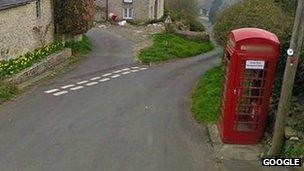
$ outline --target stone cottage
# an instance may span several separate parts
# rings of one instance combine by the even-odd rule
[[[54,28],[53,11],[52,0],[0,0],[0,60],[4,60],[8,59],[15,58],[25,53],[32,51],[37,48],[42,46],[42,45],[51,43],[54,39]]]
[[[147,21],[156,19],[160,19],[164,14],[164,0],[95,0],[95,4],[96,6],[100,6],[103,11],[103,15],[106,16],[106,10],[108,13],[112,13],[118,16],[118,20],[128,20],[143,21]],[[107,9],[107,1],[108,3],[108,11]]]

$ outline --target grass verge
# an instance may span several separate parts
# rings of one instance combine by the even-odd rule
[[[205,53],[213,49],[214,47],[211,42],[206,42],[195,40],[191,41],[171,33],[169,34],[163,33],[159,33],[161,34],[156,34],[152,36],[154,44],[150,47],[148,47],[140,51],[139,56],[138,56],[141,61],[145,63],[163,61],[176,58],[182,58],[194,56],[200,54]]]
[[[83,36],[83,40],[79,41],[75,41],[67,42],[65,46],[66,47],[71,48],[73,52],[73,54],[79,54],[83,55],[89,53],[92,49],[92,45],[88,37],[87,36]]]
[[[0,104],[1,104],[5,102],[18,95],[20,92],[16,85],[10,83],[4,82],[0,82]]]
[[[221,66],[217,66],[207,71],[200,79],[197,84],[192,93],[192,98],[193,102],[192,107],[192,111],[196,120],[201,123],[215,122],[217,120],[219,112],[220,102],[220,95],[222,80],[222,75],[223,75]]]

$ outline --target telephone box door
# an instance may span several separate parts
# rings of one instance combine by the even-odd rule
[[[235,100],[235,113],[233,125],[233,130],[239,134],[234,136],[251,136],[256,135],[255,139],[259,139],[262,135],[267,111],[269,103],[269,98],[271,89],[272,79],[274,69],[270,69],[269,67],[273,61],[271,61],[264,59],[251,59],[244,57],[240,57],[238,65],[239,69],[237,75],[236,89],[234,91],[236,99]],[[253,133],[252,135],[249,133]]]

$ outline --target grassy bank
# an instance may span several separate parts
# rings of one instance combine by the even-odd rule
[[[20,91],[15,85],[5,82],[1,82],[0,80],[0,104],[1,104],[16,96],[20,93]]]
[[[197,84],[192,93],[192,98],[193,102],[192,107],[192,111],[196,120],[201,123],[215,122],[217,120],[219,112],[220,100],[220,96],[222,76],[222,71],[221,66],[217,66],[207,71],[200,79]]]
[[[89,53],[92,49],[92,45],[88,37],[87,36],[83,36],[83,40],[81,41],[75,41],[67,42],[65,46],[66,47],[71,48],[74,54],[79,54],[83,55]]]
[[[168,60],[176,58],[182,58],[194,56],[200,54],[205,53],[213,49],[214,46],[210,42],[206,42],[195,40],[188,40],[171,33],[170,34],[160,33],[152,36],[154,44],[150,47],[144,49],[140,51],[139,56],[139,58],[142,62],[147,63],[152,62],[156,62]]]

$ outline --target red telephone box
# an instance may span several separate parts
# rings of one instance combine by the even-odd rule
[[[231,32],[228,37],[228,42],[225,48],[224,65],[224,74],[221,105],[221,115],[217,125],[223,142],[235,144],[252,144],[256,143],[261,139],[263,135],[266,117],[268,110],[272,88],[273,80],[279,53],[279,45],[280,43],[276,35],[265,30],[254,28],[242,28]]]

